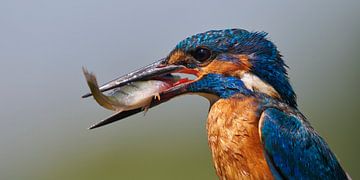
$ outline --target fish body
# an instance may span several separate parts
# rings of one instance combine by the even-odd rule
[[[168,88],[171,87],[171,82],[157,80],[135,81],[123,86],[117,88],[107,95],[100,91],[99,86],[97,82],[96,77],[93,73],[88,72],[84,67],[83,72],[86,79],[88,85],[93,96],[97,103],[107,109],[118,112],[126,111],[139,108],[143,108],[146,109],[149,105],[154,97],[159,98],[159,93]]]

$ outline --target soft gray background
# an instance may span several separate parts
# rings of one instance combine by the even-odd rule
[[[106,127],[91,131],[86,129],[91,124],[109,115],[109,111],[104,110],[91,99],[83,99],[79,97],[88,90],[81,71],[83,65],[96,72],[101,83],[165,56],[174,47],[177,42],[192,34],[212,29],[231,28],[235,27],[269,32],[269,38],[277,44],[289,66],[292,83],[298,95],[299,107],[319,132],[327,141],[345,169],[356,179],[360,179],[360,172],[358,168],[359,156],[359,94],[360,1],[355,0],[351,1],[324,0],[318,1],[214,1],[210,0],[196,1],[185,0],[179,1],[154,0],[150,1],[125,1],[63,0],[59,1],[41,0],[0,0],[0,124],[0,179],[182,179],[216,179],[207,145],[205,126],[208,104],[204,99],[194,96],[181,97],[151,110],[144,117],[140,114]]]

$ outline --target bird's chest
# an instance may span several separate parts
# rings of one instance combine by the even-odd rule
[[[216,102],[211,108],[208,117],[207,126],[208,140],[217,174],[221,179],[272,179],[272,176],[264,155],[262,145],[260,139],[258,127],[259,116],[258,112],[258,105],[255,99],[250,97],[223,99]]]

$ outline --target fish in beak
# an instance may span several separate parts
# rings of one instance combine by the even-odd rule
[[[102,106],[108,109],[115,111],[115,113],[109,117],[91,126],[89,129],[93,129],[125,118],[132,115],[146,110],[187,92],[187,85],[194,81],[187,78],[182,78],[178,75],[174,75],[174,73],[187,74],[191,74],[196,75],[196,71],[193,69],[189,69],[182,65],[167,65],[165,59],[163,59],[142,68],[115,79],[99,87],[97,83],[95,75],[89,72],[83,67],[83,72],[91,92],[82,96],[84,98],[92,96]]]

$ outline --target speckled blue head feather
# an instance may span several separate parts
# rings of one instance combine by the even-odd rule
[[[287,67],[282,58],[282,57],[274,44],[266,38],[267,33],[263,32],[251,32],[241,29],[227,29],[225,30],[213,30],[191,36],[180,42],[175,49],[180,49],[184,51],[190,51],[200,46],[204,46],[210,49],[217,54],[229,53],[234,54],[244,54],[249,56],[249,60],[252,65],[250,72],[256,75],[261,79],[271,85],[280,95],[284,102],[293,107],[297,107],[296,96],[289,82],[287,74]]]

